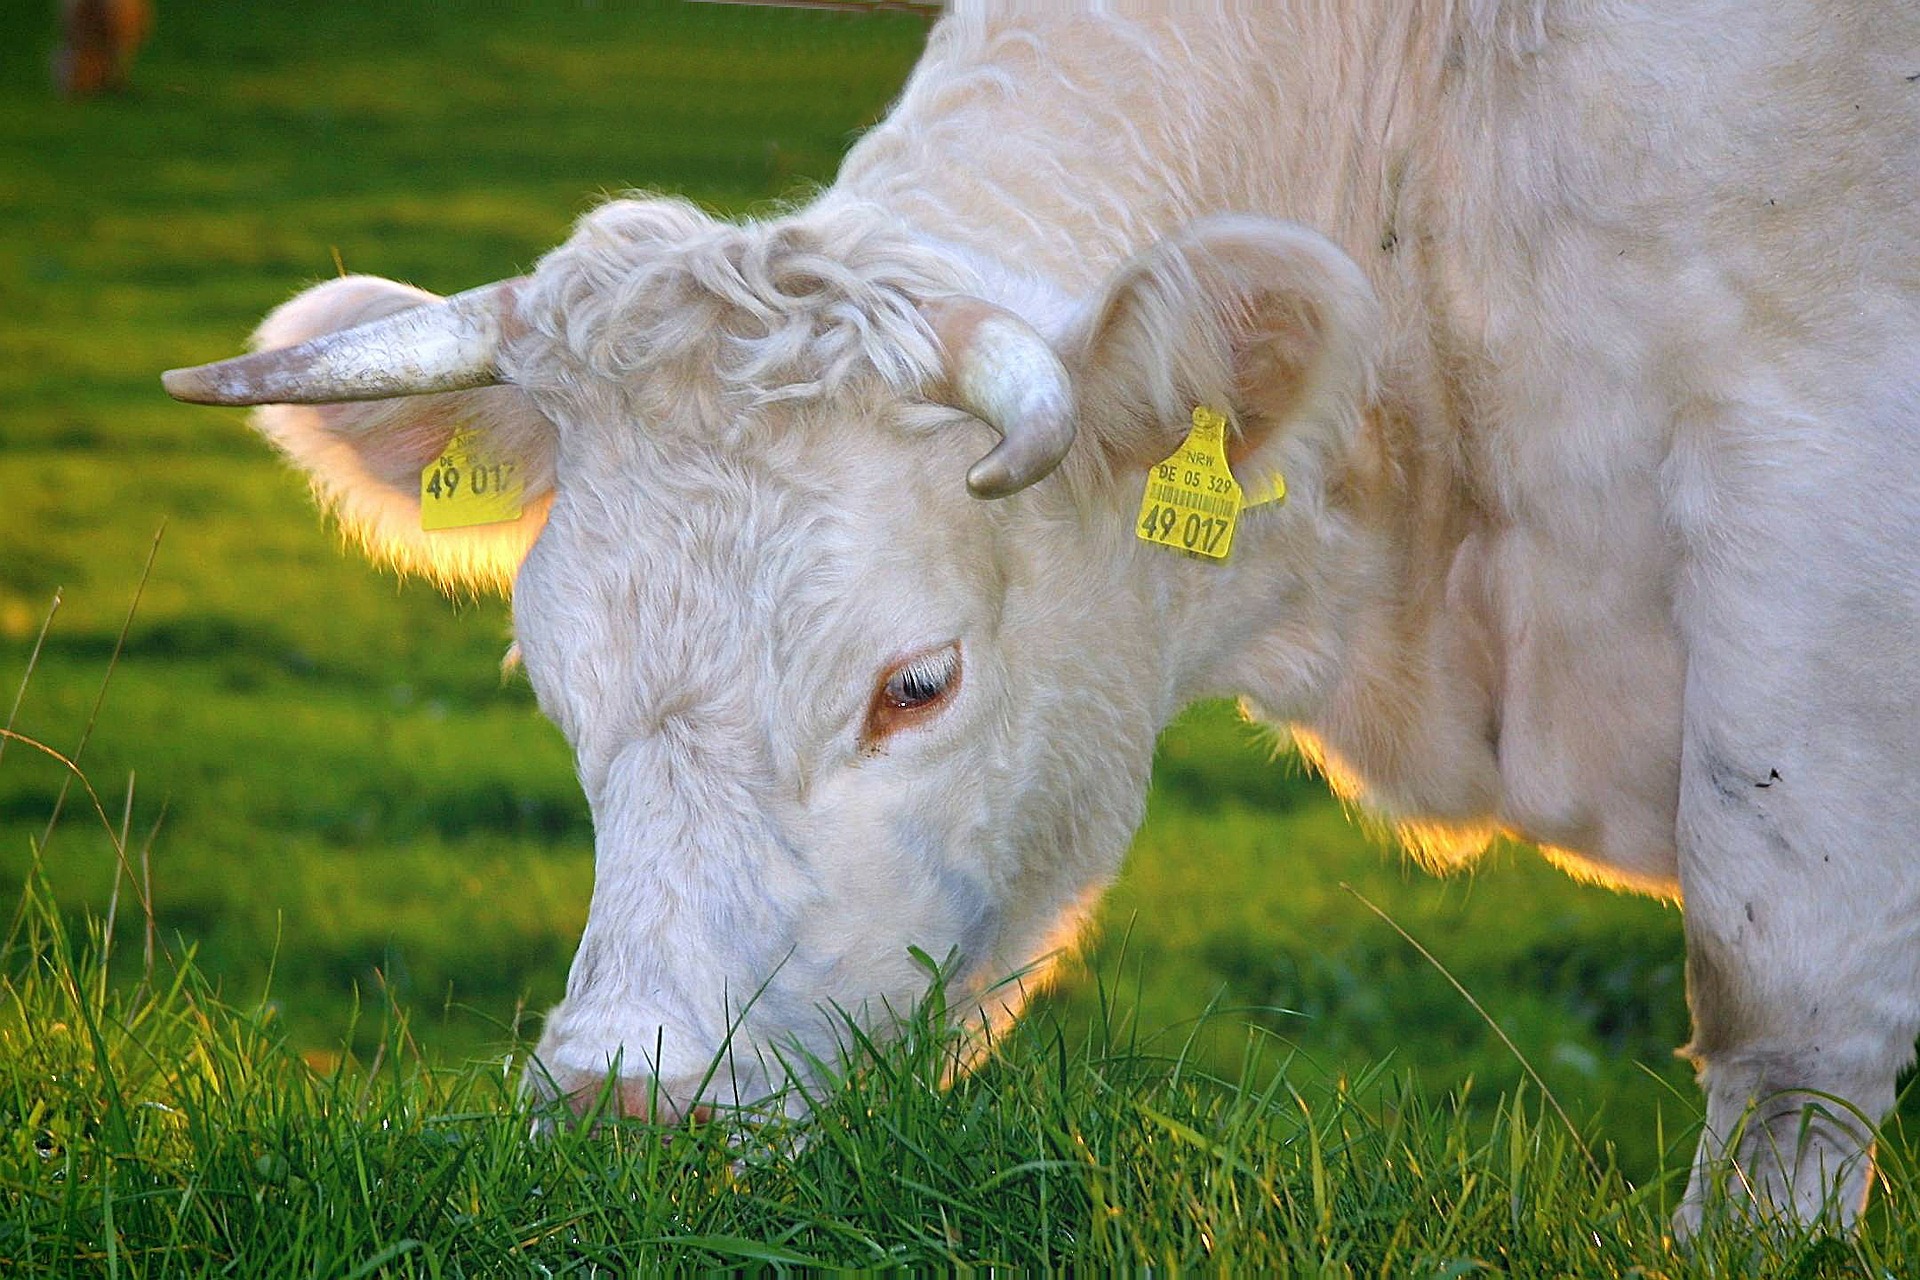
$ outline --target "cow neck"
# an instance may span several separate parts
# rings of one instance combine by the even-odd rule
[[[1440,366],[1430,350],[1393,352],[1384,367],[1398,370],[1363,416],[1363,430],[1345,469],[1331,479],[1327,502],[1354,530],[1350,563],[1341,570],[1355,590],[1339,623],[1338,674],[1315,705],[1291,729],[1303,752],[1345,800],[1362,800],[1424,843],[1479,849],[1496,832],[1501,804],[1499,750],[1501,703],[1497,650],[1476,549],[1484,546],[1489,516],[1466,476],[1456,407],[1443,380],[1425,373]]]

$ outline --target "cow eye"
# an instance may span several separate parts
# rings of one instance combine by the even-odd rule
[[[891,670],[882,687],[889,706],[904,710],[922,707],[946,695],[959,669],[958,649],[950,645],[936,652],[917,655]]]
[[[960,650],[956,642],[914,655],[894,665],[883,676],[870,703],[863,739],[865,746],[872,748],[896,731],[937,711],[951,696],[958,686],[961,670]]]

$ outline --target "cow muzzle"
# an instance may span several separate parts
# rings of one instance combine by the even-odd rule
[[[663,1126],[711,1122],[715,1113],[714,1106],[697,1100],[704,1080],[696,1078],[668,1082],[653,1076],[629,1076],[579,1071],[562,1067],[549,1069],[536,1059],[528,1064],[524,1083],[537,1115],[536,1133],[550,1132],[556,1123],[592,1120],[596,1123],[624,1119],[636,1119]]]

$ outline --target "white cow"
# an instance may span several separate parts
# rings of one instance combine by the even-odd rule
[[[952,1001],[992,1023],[1022,999],[995,979],[1046,965],[1116,870],[1140,817],[1155,734],[1193,698],[1238,694],[1433,862],[1452,865],[1507,831],[1585,877],[1683,898],[1706,1128],[1681,1227],[1718,1202],[1718,1156],[1733,1155],[1732,1203],[1810,1221],[1852,1222],[1871,1183],[1871,1140],[1920,1025],[1920,201],[1920,9],[1834,0],[1360,0],[1204,16],[950,14],[893,113],[852,151],[837,182],[803,209],[737,226],[667,199],[608,203],[526,277],[445,301],[371,278],[323,283],[270,316],[256,356],[168,376],[178,397],[272,406],[256,419],[376,555],[455,583],[513,585],[517,639],[542,706],[571,739],[597,828],[597,880],[585,936],[538,1053],[562,1092],[590,1092],[616,1062],[630,1103],[673,1115],[720,1098],[758,1098],[835,1048],[836,1009],[875,1021],[925,987],[909,948],[959,956]],[[1135,536],[1148,472],[1181,444],[1196,405],[1229,418],[1233,467],[1250,490],[1280,474],[1291,496],[1244,512],[1225,562],[1175,553]],[[517,520],[423,533],[420,476],[455,433],[527,479]]]

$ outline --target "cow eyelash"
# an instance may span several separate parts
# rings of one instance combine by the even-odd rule
[[[936,712],[949,700],[958,685],[961,672],[961,654],[957,642],[912,656],[894,665],[883,675],[870,702],[862,739],[863,748],[874,750],[895,732]]]
[[[922,707],[944,696],[958,672],[960,658],[956,648],[949,646],[937,652],[917,655],[894,668],[882,685],[882,691],[889,705],[897,709],[908,710]]]

